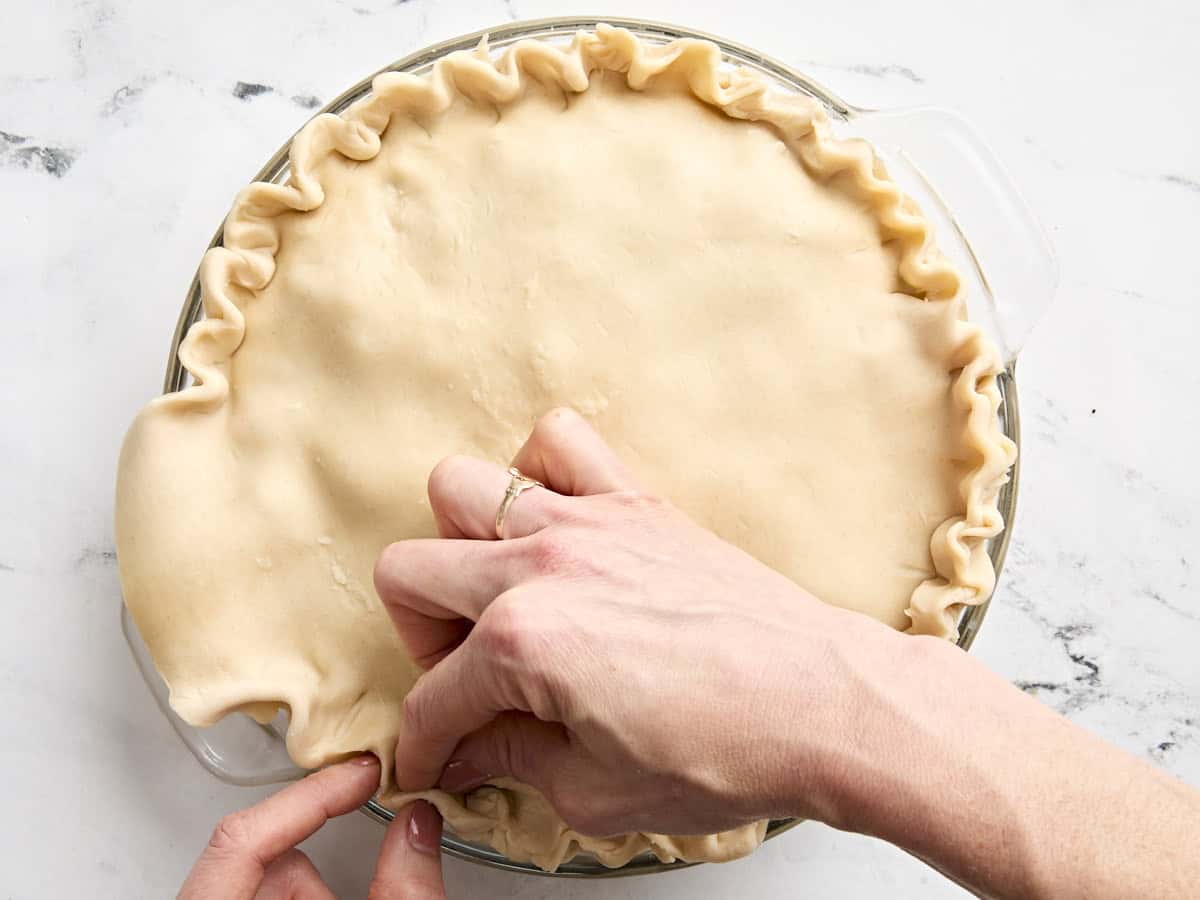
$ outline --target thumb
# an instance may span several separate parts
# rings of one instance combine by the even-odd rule
[[[391,900],[445,900],[440,843],[443,823],[437,809],[422,800],[416,802],[397,812],[383,839],[375,873],[368,892],[369,897],[387,898]]]
[[[529,714],[517,712],[506,712],[497,716],[492,722],[462,739],[452,755],[438,784],[440,788],[452,793],[465,793],[499,776],[511,776],[536,788],[548,797],[554,794],[555,779],[568,768],[573,751],[565,729],[558,723],[544,722]]]

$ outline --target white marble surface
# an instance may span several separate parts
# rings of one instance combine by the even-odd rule
[[[111,524],[113,471],[124,425],[158,387],[178,305],[201,252],[235,191],[316,106],[381,65],[428,43],[510,19],[591,11],[595,6],[516,0],[464,4],[414,0],[170,3],[8,0],[0,33],[0,359],[0,600],[0,758],[5,784],[0,834],[0,894],[6,897],[149,897],[171,895],[219,815],[264,793],[215,782],[190,758],[153,705],[121,640]],[[638,4],[637,13],[724,34],[793,63],[860,105],[942,104],[962,111],[988,137],[1047,226],[1060,254],[1062,283],[1056,304],[1022,355],[1021,380],[1025,433],[1021,509],[1008,569],[976,650],[982,659],[1082,724],[1193,783],[1200,783],[1200,584],[1198,371],[1193,359],[1200,332],[1200,128],[1193,87],[1200,79],[1200,17],[1185,3],[1016,2],[986,7],[925,1],[812,4],[659,1]],[[447,861],[452,897],[943,896],[961,892],[891,847],[807,824],[771,843],[747,861],[652,878],[583,883],[514,876]],[[312,855],[342,896],[361,896],[380,833],[373,822],[354,814],[310,841]]]

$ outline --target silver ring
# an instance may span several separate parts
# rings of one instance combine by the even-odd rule
[[[508,472],[511,478],[504,497],[500,504],[495,517],[495,531],[498,539],[504,539],[503,530],[503,522],[509,509],[520,494],[534,487],[544,487],[543,483],[523,475],[516,467],[509,467]]]

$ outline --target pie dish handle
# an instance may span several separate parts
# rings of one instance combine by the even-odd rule
[[[919,181],[927,196],[921,204],[928,213],[930,199],[961,239],[971,268],[977,274],[985,309],[972,309],[972,317],[982,322],[1000,347],[1006,363],[1012,363],[1051,301],[1058,283],[1058,267],[1050,241],[1002,163],[972,125],[952,111],[931,107],[896,110],[855,110],[848,116],[856,133],[874,143],[894,170],[897,162]]]

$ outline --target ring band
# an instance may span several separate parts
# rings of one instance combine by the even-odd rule
[[[543,483],[523,475],[516,467],[509,467],[508,472],[511,479],[496,514],[495,521],[495,531],[498,539],[504,539],[502,528],[505,517],[509,509],[520,494],[534,487],[544,487]]]

